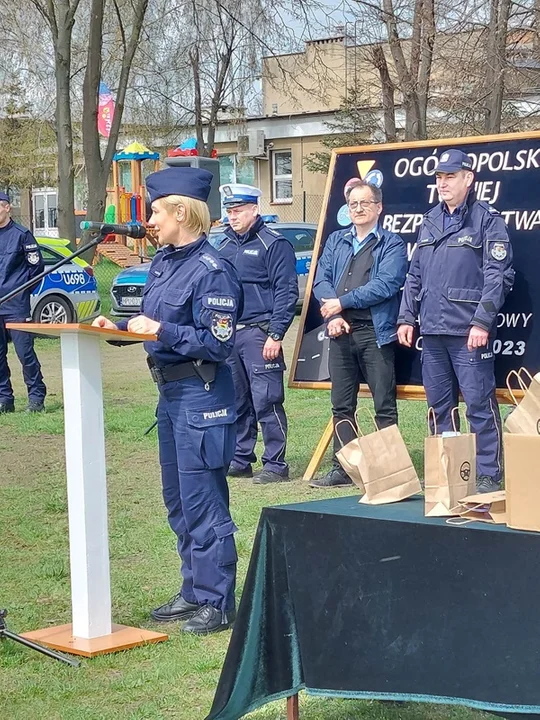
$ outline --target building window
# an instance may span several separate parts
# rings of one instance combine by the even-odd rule
[[[292,154],[291,150],[285,150],[283,151],[274,151],[272,155],[272,194],[273,202],[279,203],[292,201],[293,197],[292,192]]]

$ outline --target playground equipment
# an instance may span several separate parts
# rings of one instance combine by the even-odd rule
[[[146,191],[143,182],[143,161],[154,161],[153,171],[160,170],[159,153],[151,151],[139,142],[133,142],[121,151],[117,152],[113,158],[112,171],[113,187],[108,192],[108,198],[112,201],[107,205],[104,222],[122,224],[130,222],[135,222],[146,226]],[[147,259],[148,240],[152,241],[151,235],[141,239],[134,239],[132,248],[127,246],[127,240],[125,236],[116,235],[111,236],[111,240],[99,246],[98,252],[122,267],[129,267],[137,264]],[[122,167],[124,163],[130,163],[130,172],[127,179]]]

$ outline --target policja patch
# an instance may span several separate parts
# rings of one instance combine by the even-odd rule
[[[233,329],[232,316],[228,314],[224,314],[213,312],[211,318],[211,332],[214,337],[221,342],[225,342],[231,338],[233,333]]]
[[[37,265],[38,264],[40,260],[40,256],[39,252],[28,252],[26,256],[29,263],[33,265]]]
[[[507,256],[507,250],[504,243],[497,242],[492,245],[491,254],[494,259],[498,261],[503,261]]]

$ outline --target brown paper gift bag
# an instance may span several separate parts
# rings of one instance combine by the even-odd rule
[[[421,486],[415,469],[397,425],[378,430],[374,419],[370,412],[376,431],[365,435],[358,428],[359,436],[341,449],[340,453],[350,467],[354,463],[363,484],[365,493],[359,502],[367,504],[382,504],[396,502],[421,492]],[[342,465],[347,472],[347,467]]]
[[[358,440],[358,431],[351,421],[346,418],[337,422],[334,429],[337,438],[341,445],[341,450],[336,452],[336,456],[341,466],[353,481],[363,494],[365,490],[359,469],[361,450]],[[348,443],[343,444],[339,434],[339,426],[344,423],[348,423],[352,428],[357,437]]]
[[[507,387],[514,403],[515,408],[506,419],[505,424],[505,428],[507,432],[512,433],[530,435],[536,435],[540,434],[540,372],[533,377],[525,368],[521,368],[519,371],[511,370],[507,377]],[[516,377],[520,388],[524,394],[523,398],[518,402],[510,385],[510,378]],[[525,381],[525,377],[529,382],[528,386]]]
[[[504,433],[505,481],[507,505],[507,526],[520,530],[540,531],[540,436],[536,435],[508,434]]]
[[[469,432],[452,436],[444,436],[437,433],[435,415],[433,409],[429,407],[428,414],[428,429],[430,416],[433,421],[434,434],[425,438],[424,447],[425,517],[440,517],[456,515],[456,509],[459,499],[475,492],[476,466],[476,436]],[[456,417],[459,408],[454,408],[452,412],[452,422],[454,430],[457,434]]]
[[[469,495],[459,501],[457,511],[458,517],[449,518],[446,522],[449,524],[458,525],[479,521],[495,524],[506,524],[506,494],[505,490],[501,490],[490,493]]]

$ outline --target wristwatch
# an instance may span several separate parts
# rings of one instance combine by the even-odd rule
[[[277,333],[269,333],[268,335],[272,340],[281,342],[282,340],[282,336]]]

